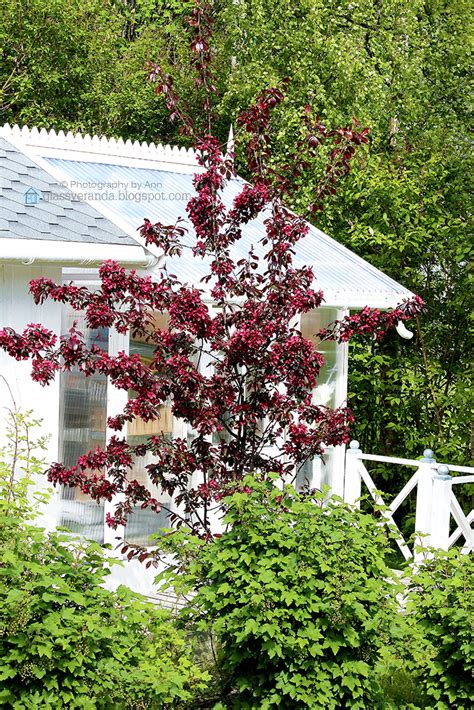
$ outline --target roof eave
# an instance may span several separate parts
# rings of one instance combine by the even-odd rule
[[[414,297],[413,293],[407,290],[396,293],[385,293],[381,292],[375,293],[346,292],[342,291],[330,291],[326,290],[324,293],[324,306],[338,307],[342,309],[359,310],[365,307],[373,308],[377,308],[381,310],[386,310],[395,308],[405,300]]]
[[[78,242],[64,242],[49,240],[37,240],[18,238],[12,237],[4,238],[0,237],[0,263],[8,263],[28,265],[37,264],[56,264],[64,266],[75,265],[75,266],[92,267],[98,266],[107,260],[113,260],[125,267],[148,268],[155,266],[159,260],[140,246],[102,244]]]
[[[107,219],[120,229],[136,243],[138,247],[146,251],[152,264],[157,263],[163,256],[163,251],[152,245],[145,245],[145,239],[137,234],[137,229],[132,230],[128,224],[114,213],[114,211],[104,205],[99,201],[94,201],[92,205],[90,200],[81,200],[88,204],[99,214]],[[29,145],[25,145],[21,139],[21,135],[15,134],[4,137],[8,140],[19,150],[38,166],[50,175],[61,184],[67,183],[68,177],[63,172],[51,165]],[[3,135],[2,129],[0,127],[0,135]],[[70,190],[73,196],[74,196],[74,190]]]

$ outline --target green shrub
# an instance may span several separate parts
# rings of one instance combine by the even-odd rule
[[[419,643],[419,635],[413,633],[414,629],[407,633],[405,628],[405,635],[400,638],[393,639],[391,644],[382,650],[380,660],[376,669],[377,676],[383,691],[383,702],[381,707],[385,710],[404,710],[430,707],[428,700],[424,693],[418,677],[413,668],[413,664],[407,662],[407,657],[416,652],[416,648],[420,649]]]
[[[176,708],[190,703],[194,694],[206,685],[206,676],[191,660],[187,639],[174,626],[167,614],[123,587],[115,592],[107,591],[102,585],[109,572],[102,547],[92,542],[74,542],[64,533],[47,534],[31,522],[35,511],[28,499],[29,480],[26,474],[31,470],[31,455],[11,457],[12,451],[25,451],[24,425],[29,419],[13,414],[10,444],[0,454],[0,703],[4,707],[37,709],[80,708]]]
[[[382,528],[369,516],[334,502],[322,506],[322,496],[312,499],[296,493],[293,488],[277,489],[272,480],[259,481],[248,476],[240,490],[225,499],[227,530],[211,542],[199,540],[182,530],[157,542],[165,552],[174,552],[178,560],[174,570],[166,575],[179,592],[187,585],[196,589],[196,595],[183,614],[183,621],[202,630],[210,628],[217,643],[217,666],[220,677],[222,707],[269,708],[374,708],[380,700],[380,688],[373,671],[381,647],[389,642],[391,624],[396,623],[397,607],[395,596],[399,588],[383,562],[386,542]]]
[[[428,559],[422,564],[411,578],[407,611],[407,617],[412,638],[418,638],[414,652],[407,656],[407,664],[418,676],[421,687],[436,708],[470,707],[474,696],[474,645],[473,641],[474,621],[474,561],[472,555],[462,555],[459,549],[453,549],[448,552],[436,551],[432,559]]]

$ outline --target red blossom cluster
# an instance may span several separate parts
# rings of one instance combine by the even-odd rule
[[[55,347],[57,337],[53,333],[45,328],[40,324],[28,324],[23,333],[19,334],[10,328],[6,328],[0,329],[0,347],[17,360],[26,360],[33,356],[38,355],[43,350]]]
[[[241,192],[234,200],[233,207],[229,215],[230,219],[237,224],[245,224],[258,216],[265,206],[269,199],[269,193],[267,187],[262,183],[257,183],[253,186],[245,185]]]
[[[308,224],[285,206],[284,199],[293,189],[311,157],[323,142],[334,141],[324,181],[314,198],[317,206],[346,174],[356,147],[366,141],[366,129],[359,131],[357,126],[330,131],[306,109],[305,118],[308,135],[287,165],[279,167],[272,162],[270,121],[272,110],[285,99],[283,90],[276,88],[261,92],[254,106],[241,114],[238,123],[246,132],[249,170],[255,179],[254,185],[245,185],[228,210],[221,194],[233,171],[230,160],[210,131],[196,141],[199,169],[194,178],[195,193],[186,208],[193,230],[195,259],[204,256],[211,262],[201,288],[191,287],[163,269],[158,276],[142,276],[108,260],[99,269],[100,284],[95,290],[41,278],[31,282],[30,289],[36,303],[51,299],[82,313],[89,328],[107,328],[140,337],[153,346],[153,362],[143,363],[139,356],[121,352],[112,356],[95,345],[89,346],[75,324],[61,339],[38,324],[30,324],[21,335],[7,328],[0,330],[0,347],[18,360],[32,359],[33,378],[46,386],[58,372],[75,368],[87,377],[100,372],[117,388],[132,393],[122,413],[108,419],[108,428],[120,432],[127,422],[157,420],[165,402],[174,416],[187,422],[189,439],[152,436],[135,447],[125,437],[113,436],[104,448],[84,454],[71,469],[56,462],[47,472],[50,482],[76,487],[98,501],[120,499],[106,521],[113,527],[122,526],[136,505],[158,511],[162,508],[146,487],[133,479],[133,463],[142,456],[152,457],[147,469],[151,482],[172,497],[179,508],[170,514],[170,522],[184,522],[208,536],[210,510],[250,472],[276,472],[284,476],[294,476],[302,463],[322,453],[325,446],[348,443],[352,413],[345,407],[335,410],[312,404],[312,394],[324,359],[298,329],[299,316],[322,305],[323,293],[314,289],[314,275],[310,267],[295,268],[293,261],[295,246],[308,232]],[[422,304],[418,298],[387,313],[365,309],[320,332],[320,337],[343,341],[360,332],[382,336],[387,328],[418,313]],[[192,47],[199,88],[208,94],[215,90],[209,63],[210,10],[199,2],[190,20],[195,33]],[[139,230],[146,243],[160,247],[166,255],[181,255],[186,228],[181,220],[171,226],[145,220]],[[232,256],[232,245],[241,238],[244,225],[263,212],[265,227],[261,240],[265,258],[259,259],[253,250],[238,262]],[[173,115],[190,131],[189,119],[180,111],[171,80],[156,66],[151,74]],[[156,313],[167,313],[169,326],[164,330],[156,326]]]

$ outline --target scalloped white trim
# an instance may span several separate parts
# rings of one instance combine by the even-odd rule
[[[94,155],[103,158],[119,158],[146,160],[156,162],[173,164],[177,166],[190,166],[194,168],[198,165],[195,150],[182,147],[158,144],[111,138],[101,136],[69,132],[41,129],[34,127],[30,128],[26,125],[21,127],[17,124],[11,126],[6,122],[0,129],[0,134],[5,138],[15,138],[28,146],[38,150],[39,155],[49,155],[53,152],[57,155],[62,151],[66,150],[72,155],[87,157]]]

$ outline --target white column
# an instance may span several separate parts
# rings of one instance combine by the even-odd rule
[[[359,442],[354,440],[350,443],[350,447],[346,453],[346,458],[345,475],[343,496],[345,502],[360,508],[360,504],[358,501],[361,495],[361,477],[359,471],[359,455],[362,453],[359,447]]]
[[[348,384],[348,354],[349,348],[347,343],[336,343],[336,358],[337,374],[335,398],[335,402],[337,407],[345,406],[347,404]],[[344,445],[334,447],[333,458],[331,487],[333,495],[344,497],[345,460],[346,452]],[[337,312],[337,319],[341,320],[350,314],[348,309],[339,309]]]
[[[107,418],[115,416],[123,412],[128,400],[128,391],[116,388],[108,377],[107,386]],[[117,545],[117,537],[123,538],[124,532],[124,528],[120,527],[115,530],[105,523],[105,517],[107,513],[113,514],[116,505],[124,496],[119,494],[112,502],[104,501],[104,543],[110,544],[115,548]],[[121,351],[129,354],[129,334],[120,334],[113,328],[109,328],[108,351],[110,356],[115,356]],[[108,444],[112,436],[117,436],[117,432],[108,428],[106,429],[106,443]],[[123,437],[127,437],[127,425],[125,424],[119,435]]]
[[[452,478],[447,465],[440,465],[437,471],[433,476],[432,480],[433,490],[431,514],[431,546],[437,549],[448,550],[449,546],[450,526],[451,499],[452,495]]]

